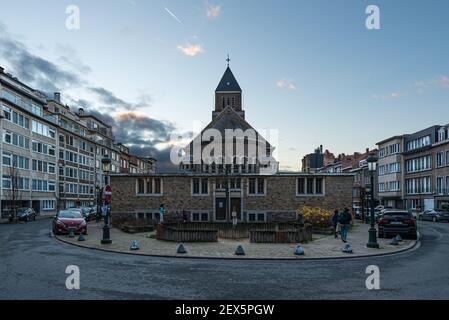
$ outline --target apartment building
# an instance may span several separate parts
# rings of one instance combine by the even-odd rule
[[[82,107],[76,112],[61,102],[61,93],[56,93],[49,97],[19,81],[0,67],[0,131],[2,135],[0,142],[0,151],[2,158],[0,173],[2,180],[0,187],[2,216],[7,216],[13,207],[32,207],[39,213],[55,213],[59,209],[77,206],[89,206],[97,203],[97,189],[104,187],[105,181],[100,160],[107,154],[111,159],[111,174],[130,173],[130,158],[129,149],[122,144],[115,143],[111,126],[94,116],[85,114]],[[134,157],[136,161],[132,171],[137,174],[155,173],[156,158]]]
[[[437,132],[437,142],[433,144],[433,149],[435,157],[435,202],[434,204],[436,208],[449,208],[449,124],[439,128]]]
[[[404,172],[404,165],[402,152],[404,147],[404,136],[394,136],[377,143],[379,151],[378,162],[378,186],[377,184],[380,204],[386,206],[399,209],[404,208],[403,198],[404,192],[403,176]]]
[[[58,116],[58,166],[57,168],[59,177],[58,190],[59,195],[57,208],[68,208],[78,206],[89,206],[93,204],[95,200],[95,168],[94,164],[96,147],[89,137],[87,126],[85,122],[80,119],[77,113],[72,112],[68,106],[61,104],[60,93],[55,93],[54,98],[47,101],[46,112]]]
[[[438,130],[440,126],[436,125],[415,133],[406,135],[404,139],[404,150],[403,154],[404,168],[404,198],[407,209],[433,209],[435,206],[434,192],[435,194],[435,166],[436,158],[434,153],[433,144],[437,143],[438,135]]]
[[[4,118],[0,120],[0,129],[2,136],[0,147],[2,158],[0,173],[2,180],[0,187],[2,216],[11,212],[14,204],[18,207],[32,207],[38,212],[45,212],[52,213],[56,210],[58,175],[56,167],[57,159],[57,118],[45,113],[46,100],[45,95],[29,87],[11,75],[5,73],[4,69],[0,67],[0,105]]]

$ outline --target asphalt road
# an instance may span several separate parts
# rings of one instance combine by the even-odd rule
[[[413,299],[449,299],[449,223],[420,222],[419,229],[421,236],[421,246],[411,251],[391,256],[344,260],[294,261],[250,261],[177,259],[145,257],[103,252],[80,248],[62,243],[49,236],[51,220],[46,219],[17,225],[0,224],[0,299],[221,299]],[[366,277],[365,270],[368,265],[377,265],[380,269],[380,290],[367,290],[365,284]],[[68,265],[77,265],[80,270],[80,290],[67,290],[65,284],[67,275],[65,271]]]

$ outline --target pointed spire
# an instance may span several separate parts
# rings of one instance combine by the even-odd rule
[[[235,91],[240,92],[242,91],[229,66],[228,66],[216,90],[216,92],[220,92]]]
[[[229,56],[229,53],[227,56],[226,62],[227,60],[227,67],[229,67],[229,64],[231,60]]]

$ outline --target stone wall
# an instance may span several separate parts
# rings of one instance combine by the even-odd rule
[[[306,177],[324,177],[324,195],[298,196],[296,192],[296,182],[298,177],[303,177],[303,175],[283,175],[263,176],[266,180],[266,194],[254,196],[248,194],[248,176],[242,176],[242,189],[240,193],[242,197],[242,210],[245,221],[249,212],[265,213],[267,222],[278,221],[293,221],[297,219],[296,210],[305,205],[319,207],[330,210],[337,209],[341,210],[345,207],[351,208],[353,176],[341,174],[337,175],[310,175]],[[209,187],[209,194],[202,196],[192,195],[191,184],[192,176],[180,175],[152,175],[162,179],[162,195],[137,195],[137,179],[145,178],[150,176],[117,175],[110,178],[113,191],[113,200],[111,204],[113,214],[135,216],[137,212],[157,213],[159,206],[163,203],[166,209],[166,219],[170,218],[170,214],[175,214],[179,219],[181,210],[192,212],[208,212],[213,221],[215,184],[215,177],[208,175]]]

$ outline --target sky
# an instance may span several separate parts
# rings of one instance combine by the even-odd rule
[[[230,66],[243,91],[243,104],[248,122],[255,128],[278,130],[277,157],[281,170],[300,170],[300,159],[320,145],[336,154],[362,151],[393,135],[414,132],[432,125],[449,123],[449,18],[449,1],[441,0],[420,1],[340,0],[314,1],[234,0],[115,0],[74,0],[8,1],[0,0],[0,66],[35,88],[46,92],[61,91],[63,100],[76,110],[79,106],[112,122],[118,142],[128,143],[138,154],[156,156],[161,163],[168,161],[171,134],[185,134],[211,121],[214,91],[226,67],[226,56],[230,54]],[[365,11],[369,4],[379,7],[380,29],[368,30],[365,23],[369,15]],[[79,29],[67,28],[67,8],[70,4],[79,7]]]

